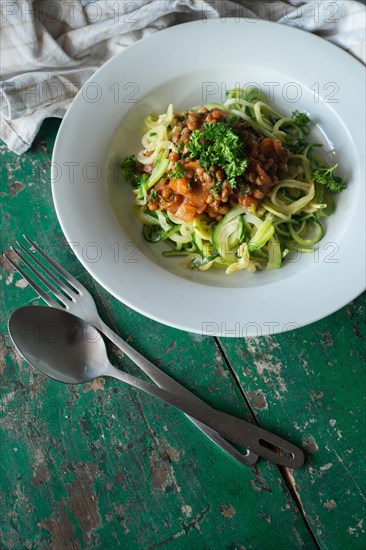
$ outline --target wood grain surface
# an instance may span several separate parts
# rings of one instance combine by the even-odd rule
[[[53,144],[59,123],[53,119],[45,122],[31,151],[19,158],[2,146],[2,251],[9,249],[25,232],[86,285],[94,296],[103,319],[124,338],[166,372],[218,408],[262,425],[302,446],[306,453],[306,465],[295,473],[262,460],[253,468],[240,466],[214,446],[180,412],[114,380],[100,379],[84,386],[64,386],[42,376],[29,367],[17,354],[7,333],[7,318],[18,306],[43,303],[21,277],[2,258],[1,281],[2,298],[1,431],[1,529],[4,549],[107,549],[116,547],[149,550],[162,547],[176,549],[280,550],[320,548],[326,550],[361,549],[365,548],[365,477],[362,451],[365,447],[365,299],[364,295],[328,318],[307,327],[273,337],[218,339],[181,332],[147,319],[115,300],[88,275],[71,251],[62,234],[52,204],[49,170]],[[115,365],[141,377],[136,368],[109,343],[109,356]]]

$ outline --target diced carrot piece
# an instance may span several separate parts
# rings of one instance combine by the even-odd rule
[[[197,208],[203,206],[206,202],[209,192],[207,189],[200,184],[199,185],[195,184],[195,187],[191,190],[188,178],[180,178],[178,179],[172,179],[169,184],[170,189],[175,193],[182,195],[186,198],[188,203]]]
[[[283,151],[282,144],[280,140],[276,139],[273,143],[274,144],[274,148],[277,154],[279,154],[283,153]]]
[[[187,223],[191,221],[195,216],[197,211],[196,208],[186,202],[183,202],[176,212],[175,215],[180,219]]]
[[[206,204],[206,201],[208,197],[209,193],[208,189],[201,185],[199,186],[198,186],[192,190],[190,192],[187,196],[187,201],[193,206],[197,208],[198,208]]]
[[[188,178],[179,178],[177,179],[173,179],[171,180],[169,185],[173,192],[186,196],[190,193]]]
[[[158,181],[155,186],[155,190],[159,193],[168,185],[167,180],[162,179]]]
[[[270,184],[272,183],[272,179],[271,178],[259,164],[258,165],[258,172],[259,176],[263,183],[264,184]]]
[[[203,205],[198,207],[197,210],[197,214],[200,214],[204,212],[207,206],[207,205],[205,202]]]
[[[174,198],[173,202],[172,202],[168,204],[170,205],[166,206],[166,210],[174,214],[175,214],[178,209],[182,203],[184,199],[185,198],[181,195],[175,195]]]

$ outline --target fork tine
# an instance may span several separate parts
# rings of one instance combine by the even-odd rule
[[[34,280],[30,278],[28,274],[9,257],[4,253],[3,255],[6,259],[23,277],[29,284],[39,295],[49,306],[58,308],[63,310],[62,306],[46,293]]]
[[[11,246],[11,249],[29,268],[45,285],[61,302],[62,304],[66,306],[68,301],[64,295],[51,283],[38,271],[34,268],[30,262],[18,251]]]
[[[86,290],[83,285],[60,265],[54,260],[50,257],[42,250],[38,246],[37,244],[30,239],[27,235],[23,234],[23,236],[28,242],[32,246],[55,268],[57,272],[78,291],[81,293]]]
[[[65,292],[70,299],[72,299],[72,295],[75,294],[73,289],[67,286],[55,275],[46,267],[33,255],[20,243],[16,241],[18,246],[36,263],[41,267],[44,272],[48,274],[51,279]]]

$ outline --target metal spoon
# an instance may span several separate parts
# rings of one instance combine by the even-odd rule
[[[287,441],[261,428],[215,409],[195,396],[191,399],[181,397],[114,368],[109,362],[104,342],[99,332],[94,327],[68,312],[50,307],[28,306],[15,311],[9,319],[9,331],[16,348],[29,363],[44,374],[55,380],[70,384],[86,383],[100,376],[111,376],[156,397],[204,423],[228,439],[240,445],[246,446],[262,457],[293,469],[301,466],[305,460],[301,450]]]

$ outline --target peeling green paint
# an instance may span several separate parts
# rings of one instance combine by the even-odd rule
[[[83,387],[68,387],[46,379],[28,367],[12,348],[6,325],[10,312],[22,305],[43,303],[4,262],[1,267],[1,285],[4,315],[1,322],[3,357],[1,399],[2,454],[1,458],[2,540],[5,548],[69,549],[138,548],[261,550],[313,549],[318,548],[301,514],[301,505],[320,547],[326,549],[361,548],[363,525],[359,516],[361,459],[359,449],[362,433],[359,367],[362,356],[364,303],[361,299],[318,325],[272,338],[217,341],[165,327],[138,314],[115,300],[86,273],[66,244],[53,209],[49,179],[50,158],[59,122],[51,119],[44,124],[32,150],[20,158],[2,149],[3,250],[12,245],[25,231],[90,289],[106,322],[146,356],[214,406],[247,419],[252,415],[227,363],[227,357],[259,422],[298,443],[313,437],[318,450],[309,453],[307,466],[286,483],[296,485],[297,495],[287,487],[277,467],[261,460],[255,468],[244,468],[223,455],[178,411],[119,383],[106,378]],[[116,365],[136,375],[137,368],[108,343],[109,356]]]

